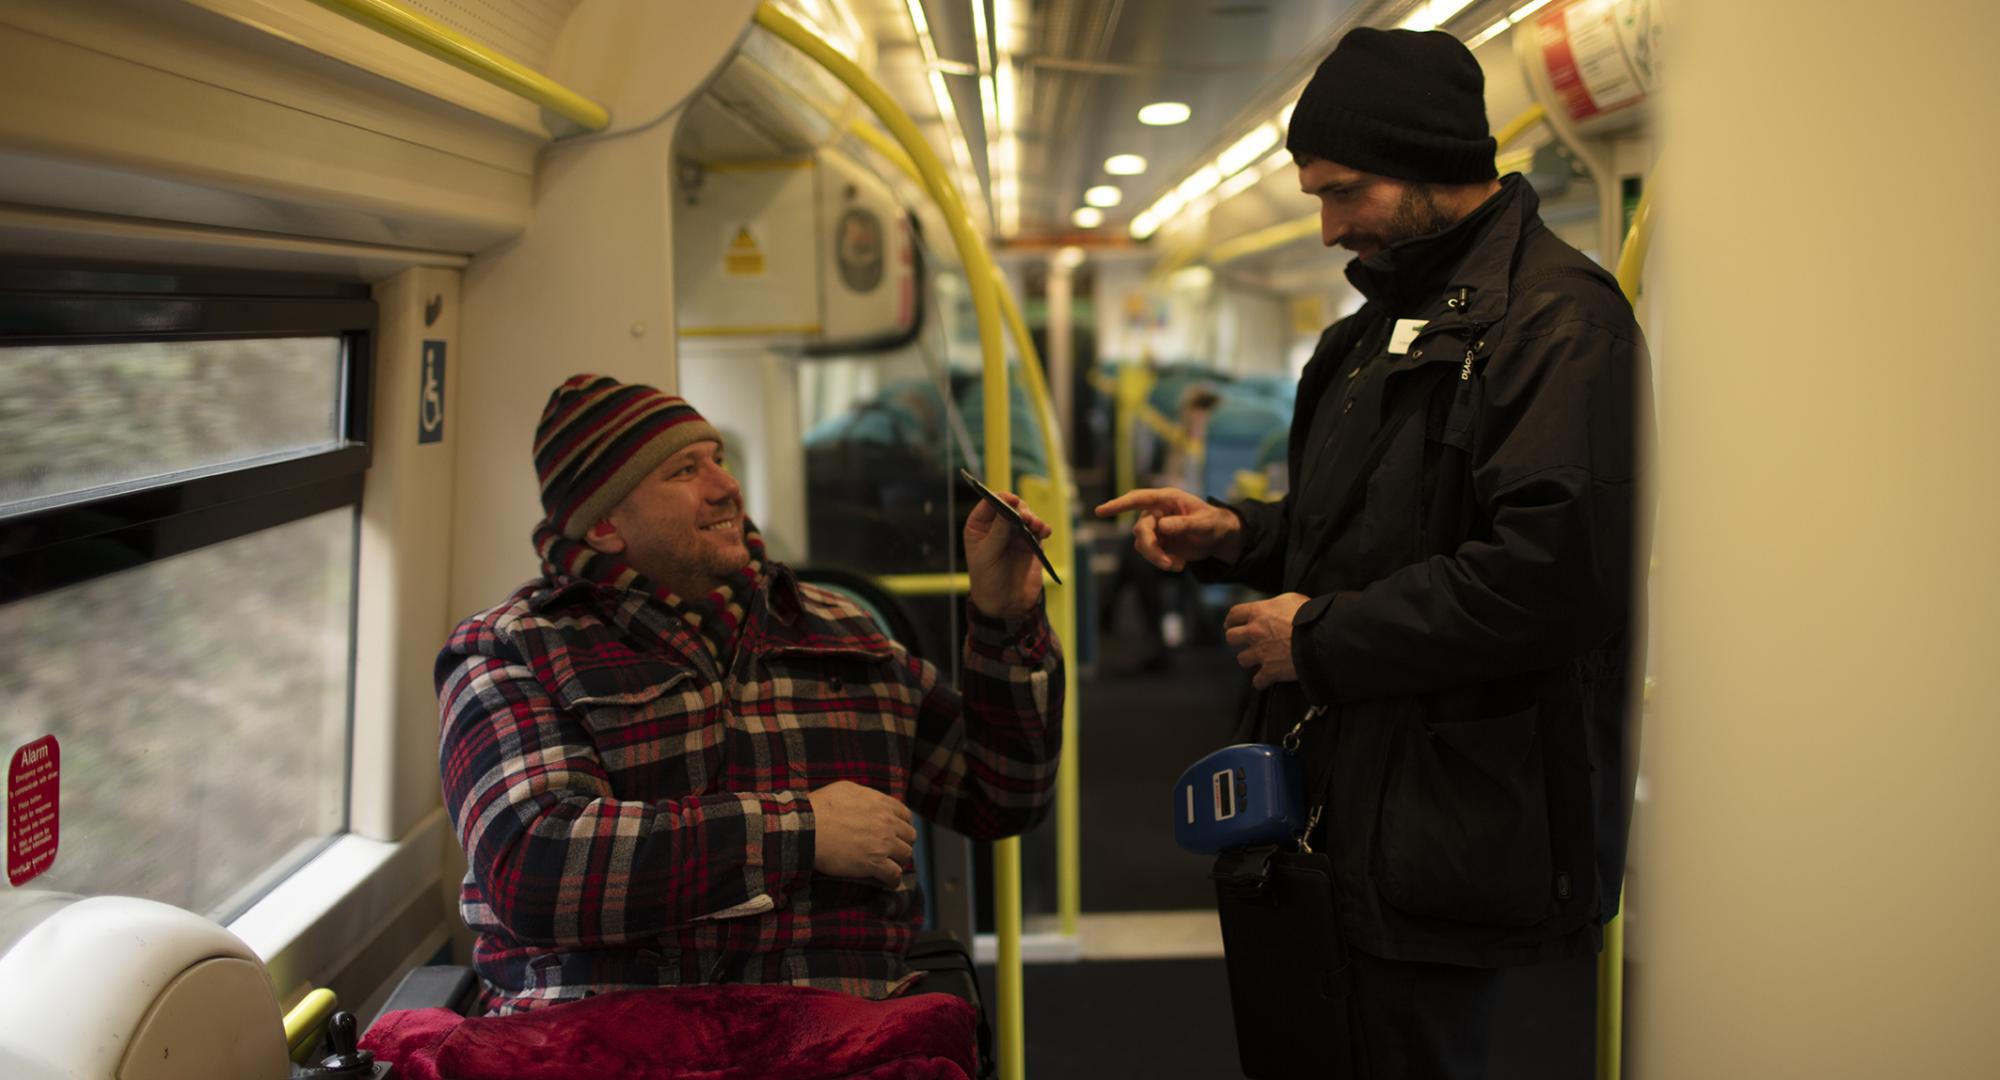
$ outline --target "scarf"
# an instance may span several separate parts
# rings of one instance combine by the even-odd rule
[[[751,557],[745,566],[729,575],[703,598],[684,598],[648,580],[624,558],[592,549],[587,543],[564,536],[545,519],[536,526],[533,537],[545,576],[554,588],[570,581],[589,582],[608,589],[639,593],[665,606],[673,616],[690,628],[724,670],[729,668],[747,620],[748,604],[763,583],[765,547],[760,534],[746,516],[743,536]]]

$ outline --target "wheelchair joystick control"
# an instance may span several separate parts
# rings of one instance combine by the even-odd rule
[[[329,1053],[314,1067],[295,1073],[295,1077],[317,1080],[348,1080],[380,1080],[391,1075],[392,1066],[386,1062],[376,1062],[372,1052],[358,1048],[359,1026],[356,1017],[350,1012],[341,1010],[333,1013],[328,1020],[326,1040]]]

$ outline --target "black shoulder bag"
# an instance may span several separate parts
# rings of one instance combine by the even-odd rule
[[[1250,1080],[1345,1079],[1351,1075],[1346,997],[1352,986],[1348,955],[1335,918],[1332,867],[1326,854],[1312,850],[1308,839],[1325,806],[1333,770],[1331,761],[1322,761],[1306,828],[1293,850],[1265,847],[1221,853],[1213,868],[1240,1062]],[[1315,707],[1283,739],[1294,752],[1304,724],[1326,710]]]

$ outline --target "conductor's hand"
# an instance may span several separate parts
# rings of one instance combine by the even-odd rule
[[[1032,609],[1042,593],[1042,565],[1023,536],[982,497],[970,514],[964,528],[971,601],[980,612],[998,618],[1018,618]],[[1046,540],[1052,533],[1051,527],[1031,512],[1020,497],[1008,492],[994,493],[1017,512],[1039,539]]]
[[[1234,562],[1240,553],[1240,520],[1234,512],[1211,505],[1188,492],[1173,488],[1148,488],[1129,491],[1096,507],[1098,517],[1111,517],[1133,509],[1140,513],[1133,527],[1134,546],[1140,555],[1162,570],[1181,571],[1189,562],[1215,557]]]
[[[873,879],[890,889],[899,886],[905,867],[911,866],[916,835],[909,806],[887,794],[847,781],[838,781],[811,792],[809,798],[815,819],[815,872],[834,877]]]
[[[1300,593],[1284,593],[1269,599],[1235,605],[1227,614],[1225,620],[1225,641],[1239,650],[1237,661],[1241,667],[1253,669],[1252,687],[1263,689],[1279,682],[1296,681],[1297,677],[1292,651],[1293,619],[1309,598]]]

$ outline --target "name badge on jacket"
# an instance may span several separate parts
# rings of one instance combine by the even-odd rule
[[[1427,324],[1428,320],[1397,319],[1395,322],[1387,349],[1388,354],[1396,355],[1407,354],[1412,343]]]

